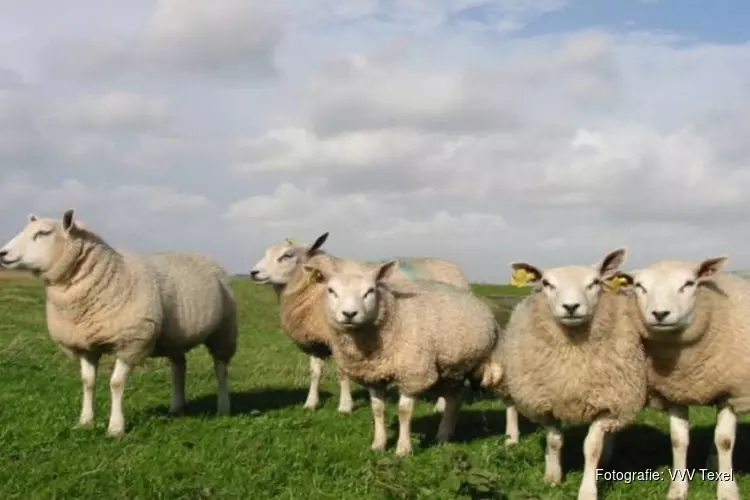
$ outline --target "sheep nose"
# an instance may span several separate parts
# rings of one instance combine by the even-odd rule
[[[7,256],[8,252],[8,250],[2,249],[4,250],[0,250],[0,259],[5,258]]]
[[[254,278],[255,276],[256,278],[259,273],[259,271],[257,270],[253,270],[250,272],[250,276]]]
[[[570,315],[574,314],[576,310],[580,307],[580,303],[571,303],[569,304],[563,304],[562,306],[567,312]]]
[[[354,318],[357,315],[357,311],[342,311],[342,315],[348,320],[350,320]]]
[[[652,311],[652,314],[658,322],[662,322],[670,313],[670,311],[666,310],[662,310],[658,311]]]

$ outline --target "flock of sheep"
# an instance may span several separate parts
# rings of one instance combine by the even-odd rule
[[[615,433],[632,423],[640,410],[649,405],[669,412],[674,469],[685,470],[689,437],[688,408],[694,405],[717,405],[715,443],[718,468],[717,499],[740,499],[731,465],[738,415],[750,411],[750,281],[722,272],[728,258],[720,256],[697,263],[665,260],[636,271],[623,271],[626,249],[610,251],[597,265],[542,269],[523,261],[510,264],[515,285],[534,285],[533,292],[517,304],[502,329],[487,301],[473,294],[460,267],[442,259],[413,258],[367,263],[333,256],[322,249],[327,232],[311,244],[287,243],[270,247],[251,272],[251,280],[273,286],[279,298],[282,330],[310,359],[310,385],[305,407],[316,408],[324,361],[332,357],[337,363],[340,386],[339,412],[352,411],[350,380],[369,388],[374,426],[372,450],[386,447],[385,390],[390,383],[399,386],[397,455],[411,453],[410,426],[416,398],[430,389],[441,395],[435,410],[443,413],[437,432],[439,442],[452,439],[466,383],[492,391],[507,404],[507,445],[519,442],[518,413],[547,427],[544,480],[552,484],[561,482],[562,423],[590,424],[583,446],[585,465],[578,500],[597,499],[596,468],[610,460]],[[185,352],[203,343],[213,358],[217,384],[217,413],[230,413],[228,366],[237,349],[236,305],[228,274],[208,256],[186,253],[137,254],[113,248],[74,216],[72,208],[59,219],[30,216],[24,229],[0,249],[0,266],[30,271],[45,282],[47,323],[51,337],[64,352],[80,360],[83,395],[79,425],[92,423],[94,387],[100,356],[113,353],[117,360],[110,380],[111,406],[108,433],[115,436],[124,433],[123,394],[129,372],[148,357],[167,357],[171,362],[173,388],[170,412],[180,412],[185,404]],[[667,499],[687,499],[689,482],[684,474],[674,475]]]

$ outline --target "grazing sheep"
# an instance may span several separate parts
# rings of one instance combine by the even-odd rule
[[[630,424],[646,402],[646,380],[645,357],[638,332],[626,321],[621,320],[627,305],[627,297],[604,288],[604,282],[612,277],[625,260],[627,250],[619,249],[610,253],[596,266],[571,266],[542,270],[530,264],[517,262],[510,265],[517,280],[537,283],[535,290],[515,307],[506,326],[502,349],[503,372],[512,400],[520,413],[547,427],[545,481],[558,484],[562,477],[561,452],[563,441],[561,423],[590,424],[583,448],[585,467],[578,495],[579,500],[597,499],[596,471],[600,458],[608,461],[611,451],[613,433]],[[518,280],[519,274],[525,275],[525,280]]]
[[[256,283],[272,285],[279,298],[294,274],[309,258],[318,253],[323,253],[320,248],[329,236],[327,232],[312,244],[297,244],[293,239],[287,239],[285,243],[272,246],[266,249],[264,257],[255,265],[250,273],[251,279]],[[434,258],[398,258],[398,268],[389,278],[394,281],[409,281],[415,279],[431,279],[451,284],[463,289],[470,290],[470,284],[464,273],[457,264],[446,260]],[[319,405],[319,387],[325,361],[332,355],[324,340],[297,342],[296,338],[314,338],[318,335],[305,324],[301,324],[302,331],[297,333],[284,330],[285,334],[293,340],[301,350],[310,356],[310,385],[304,407],[314,409]],[[340,391],[338,412],[351,413],[353,404],[349,379],[338,370]],[[445,401],[441,396],[435,406],[435,410],[440,412],[444,411]]]
[[[452,437],[461,403],[461,393],[465,379],[487,382],[490,358],[499,336],[500,329],[488,305],[470,292],[447,284],[431,280],[389,281],[389,275],[397,270],[397,260],[375,265],[326,256],[304,264],[304,270],[324,284],[325,302],[318,305],[318,314],[327,320],[335,358],[346,375],[369,389],[374,422],[373,450],[383,450],[386,444],[385,411],[385,389],[393,381],[399,386],[399,435],[396,452],[399,456],[411,453],[411,418],[417,396],[433,387],[446,398],[446,406],[437,434],[438,441],[444,442]]]
[[[660,261],[640,270],[619,273],[633,293],[628,317],[642,336],[646,352],[649,390],[653,394],[652,405],[669,411],[674,470],[686,470],[689,439],[689,405],[716,405],[718,410],[714,438],[720,476],[717,485],[717,498],[721,500],[737,500],[741,497],[732,473],[732,456],[735,444],[738,415],[750,412],[750,283],[746,279],[721,272],[729,258],[721,256],[698,262],[668,260]],[[668,491],[668,500],[687,499],[689,484],[686,477],[677,474]]]
[[[168,252],[152,254],[139,254],[116,250],[83,224],[73,220],[74,209],[65,212],[61,220],[30,216],[24,229],[0,250],[0,263],[5,268],[29,270],[44,281],[46,293],[46,317],[50,336],[67,355],[79,357],[84,399],[78,425],[91,425],[94,417],[94,386],[101,355],[114,354],[117,360],[110,380],[111,406],[108,433],[115,437],[124,433],[123,397],[126,381],[132,369],[149,357],[168,357],[171,362],[173,389],[170,413],[182,412],[185,404],[185,353],[199,344],[205,344],[213,358],[215,374],[218,382],[217,409],[218,414],[229,414],[228,366],[236,351],[237,331],[235,301],[227,273],[209,258],[200,254]]]

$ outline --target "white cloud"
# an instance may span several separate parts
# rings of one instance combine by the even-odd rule
[[[608,249],[628,245],[633,266],[667,255],[694,258],[729,252],[734,266],[750,266],[742,252],[750,182],[750,45],[714,44],[676,33],[613,33],[587,27],[529,37],[522,28],[576,4],[554,0],[457,0],[261,2],[135,1],[129,7],[83,0],[48,7],[49,30],[36,30],[41,0],[13,4],[0,24],[0,187],[1,231],[12,235],[30,211],[52,216],[71,206],[106,237],[138,249],[190,248],[214,254],[232,270],[244,270],[262,254],[262,248],[289,235],[305,241],[330,230],[329,249],[338,254],[366,258],[430,254],[458,260],[474,279],[507,280],[507,261],[523,259],[543,265],[597,261]]]
[[[281,40],[283,19],[277,9],[260,0],[192,0],[188,2],[177,0],[157,0],[152,12],[145,18],[131,17],[126,20],[134,23],[132,29],[123,33],[102,34],[92,30],[91,34],[65,40],[61,45],[50,48],[48,55],[53,69],[67,75],[104,78],[108,75],[121,75],[129,70],[135,70],[147,74],[175,73],[187,77],[221,78],[228,76],[239,78],[274,75],[275,71],[273,58],[275,47]]]
[[[96,129],[109,129],[128,128],[161,125],[167,122],[170,117],[170,109],[168,103],[163,99],[146,96],[131,92],[117,91],[111,91],[100,95],[86,96],[75,100],[61,103],[54,114],[57,119],[61,120],[64,124]]]

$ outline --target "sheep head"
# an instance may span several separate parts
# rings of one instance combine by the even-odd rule
[[[721,272],[728,260],[727,255],[707,259],[701,262],[693,262],[674,260],[662,260],[642,269],[629,272],[618,272],[617,276],[627,281],[634,291],[642,319],[649,331],[655,334],[681,332],[691,323],[697,300],[699,289]]]
[[[250,279],[257,283],[265,283],[282,286],[289,283],[298,267],[305,263],[318,252],[329,236],[329,232],[321,234],[312,244],[297,244],[292,238],[287,238],[285,243],[271,246],[266,249],[264,256],[253,268],[250,273]]]
[[[582,325],[590,321],[593,316],[605,283],[612,279],[625,260],[627,251],[624,247],[610,252],[598,263],[592,266],[566,266],[543,270],[531,264],[524,262],[514,262],[510,264],[513,275],[512,282],[517,285],[535,284],[537,291],[544,294],[551,312],[555,319],[563,325],[570,327]]]

